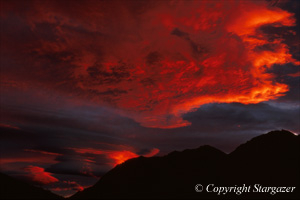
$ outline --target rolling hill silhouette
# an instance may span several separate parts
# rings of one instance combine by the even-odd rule
[[[93,186],[73,195],[70,199],[161,199],[165,198],[178,199],[287,199],[298,199],[299,195],[300,178],[299,173],[300,145],[300,141],[299,137],[287,131],[273,131],[263,135],[254,138],[246,143],[239,146],[236,150],[229,154],[226,154],[216,148],[209,146],[202,146],[197,149],[187,150],[180,152],[175,151],[163,157],[149,157],[151,158],[140,157],[131,159],[117,166],[106,174]],[[293,192],[285,193],[279,193],[272,195],[268,192],[261,193],[249,192],[238,195],[232,192],[225,195],[212,192],[206,192],[205,188],[209,184],[213,184],[217,186],[234,186],[251,185],[251,192],[254,184],[260,184],[263,186],[282,187],[293,186],[297,188]],[[204,188],[204,192],[195,192],[195,184],[202,184]]]
[[[64,198],[62,197],[61,197],[41,188],[33,186],[22,181],[13,178],[4,174],[0,173],[0,199],[54,199],[52,200],[57,199],[59,200]]]

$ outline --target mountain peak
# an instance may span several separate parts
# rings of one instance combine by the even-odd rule
[[[280,154],[284,154],[285,152],[289,152],[293,150],[297,151],[298,150],[294,148],[297,147],[296,143],[299,143],[299,138],[297,141],[298,136],[286,130],[275,130],[259,136],[255,137],[243,144],[238,147],[229,155],[234,156],[238,156],[243,153],[243,156],[248,155],[250,154],[262,157],[268,154],[268,157],[272,156],[272,157],[279,153]],[[291,143],[296,144],[294,145],[290,145]]]
[[[252,139],[254,139],[260,137],[275,137],[273,138],[278,137],[287,137],[285,138],[289,137],[289,138],[297,136],[298,135],[296,135],[291,132],[287,130],[281,129],[283,130],[277,130],[271,131],[265,134],[258,136]]]
[[[212,156],[221,156],[225,155],[225,153],[216,148],[209,145],[203,145],[195,149],[186,149],[182,151],[173,151],[165,156],[166,157],[182,156],[186,156],[187,154],[191,155],[204,156],[204,155],[207,156],[211,155]]]

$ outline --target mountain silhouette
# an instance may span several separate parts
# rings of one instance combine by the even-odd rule
[[[202,146],[196,149],[185,150],[181,152],[175,151],[163,157],[149,157],[151,158],[140,157],[131,159],[117,166],[107,173],[93,186],[73,195],[70,199],[298,199],[299,195],[299,187],[300,175],[299,177],[300,141],[299,137],[287,131],[283,130],[281,131],[273,131],[263,135],[254,138],[238,147],[231,154],[226,154],[216,148],[209,146]],[[296,187],[293,192],[270,194],[270,192],[245,192],[239,195],[233,192],[219,195],[214,192],[207,192],[206,187],[210,184],[217,186],[250,186],[252,191],[255,184],[259,184],[264,187]],[[195,192],[195,184],[202,184],[204,192]]]
[[[61,197],[41,188],[34,186],[19,180],[13,178],[2,173],[0,173],[0,199],[59,199],[63,199],[63,197]]]

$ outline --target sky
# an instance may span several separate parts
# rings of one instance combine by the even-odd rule
[[[272,1],[139,1],[70,1],[20,1],[1,1],[1,25],[0,122],[1,135],[0,146],[0,172],[19,178],[67,197],[94,184],[109,170],[128,159],[140,156],[163,156],[173,151],[194,148],[207,144],[229,153],[242,143],[258,135],[277,129],[286,129],[298,134],[300,130],[300,71],[299,2],[282,0]]]

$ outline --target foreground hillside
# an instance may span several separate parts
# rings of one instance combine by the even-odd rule
[[[117,166],[101,178],[94,186],[76,194],[70,199],[105,199],[110,198],[121,199],[130,199],[177,198],[182,199],[193,198],[232,199],[236,198],[249,199],[297,199],[299,196],[299,183],[300,177],[299,175],[300,141],[299,137],[285,130],[281,131],[274,131],[254,138],[246,143],[241,145],[234,151],[228,155],[217,149],[210,146],[202,146],[197,149],[187,150],[180,152],[173,152],[163,157],[154,157],[148,158],[142,157],[131,159],[122,164]],[[239,195],[234,192],[230,192],[218,195],[217,192],[207,192],[206,187],[210,184],[217,186],[251,186],[251,192],[245,192]],[[292,192],[278,192],[272,195],[269,190],[267,193],[265,187],[271,187],[288,186],[295,187]],[[195,192],[195,184],[202,184],[204,192]],[[256,183],[256,188],[262,192],[252,192]]]

